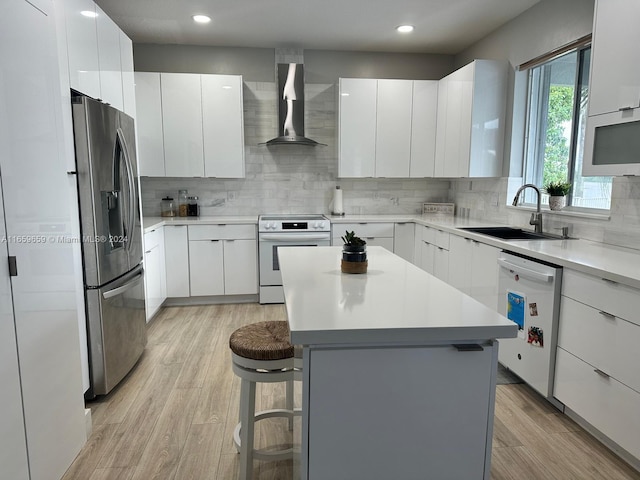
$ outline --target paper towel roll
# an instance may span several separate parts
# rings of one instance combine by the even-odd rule
[[[335,215],[341,215],[344,213],[343,206],[343,200],[342,191],[340,186],[336,186],[334,193],[333,204],[333,208],[332,213]]]

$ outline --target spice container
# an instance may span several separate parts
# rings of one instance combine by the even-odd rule
[[[197,196],[189,196],[188,198],[187,211],[187,216],[198,216],[198,206],[197,202],[198,198]]]
[[[174,217],[176,214],[175,209],[174,198],[166,196],[162,199],[161,204],[161,217]]]
[[[187,194],[188,194],[187,190],[178,190],[178,214],[180,217],[184,217],[188,216],[188,198]]]

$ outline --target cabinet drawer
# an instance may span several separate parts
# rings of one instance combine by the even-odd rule
[[[333,224],[333,237],[339,237],[344,236],[345,231],[354,231],[356,235],[361,238],[372,237],[394,237],[394,223],[364,223]]]
[[[594,372],[594,368],[561,348],[557,349],[554,393],[555,397],[597,429],[636,457],[640,459],[640,416],[636,414],[640,409],[640,395],[636,392],[612,378],[608,378]]]
[[[424,226],[422,232],[422,238],[423,242],[429,243],[446,250],[449,250],[449,233],[435,228],[429,227]]]
[[[558,345],[595,367],[617,379],[624,384],[640,392],[640,349],[640,327],[623,319],[607,315],[598,310],[578,302],[568,297],[563,297],[561,303]]]
[[[609,281],[580,272],[565,269],[563,273],[563,279],[562,294],[573,299],[591,306],[597,309],[624,319],[640,326],[640,318],[637,314],[640,310],[640,290],[622,284]]]
[[[252,224],[242,225],[232,225],[219,224],[215,225],[189,225],[189,240],[200,240],[223,239],[256,239],[256,226]]]
[[[158,246],[163,240],[163,230],[161,226],[152,231],[148,232],[144,234],[144,246],[146,252]]]

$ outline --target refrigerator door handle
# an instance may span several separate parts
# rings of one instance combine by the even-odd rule
[[[117,136],[116,140],[119,144],[123,156],[127,174],[128,184],[128,206],[127,230],[125,233],[125,246],[126,250],[130,250],[133,231],[135,224],[135,208],[136,202],[135,195],[134,176],[127,145],[125,140],[124,133],[120,127],[118,127],[116,132]]]
[[[143,271],[141,270],[133,279],[123,285],[107,291],[103,293],[103,298],[108,299],[117,296],[139,284],[143,278]]]

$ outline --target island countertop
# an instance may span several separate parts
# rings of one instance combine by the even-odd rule
[[[488,307],[381,247],[368,247],[369,271],[365,274],[345,274],[340,271],[341,247],[282,247],[279,251],[285,298],[292,343],[304,345],[341,344],[385,344],[394,343],[415,344],[453,342],[471,342],[489,339],[514,337],[518,334],[516,325]]]

